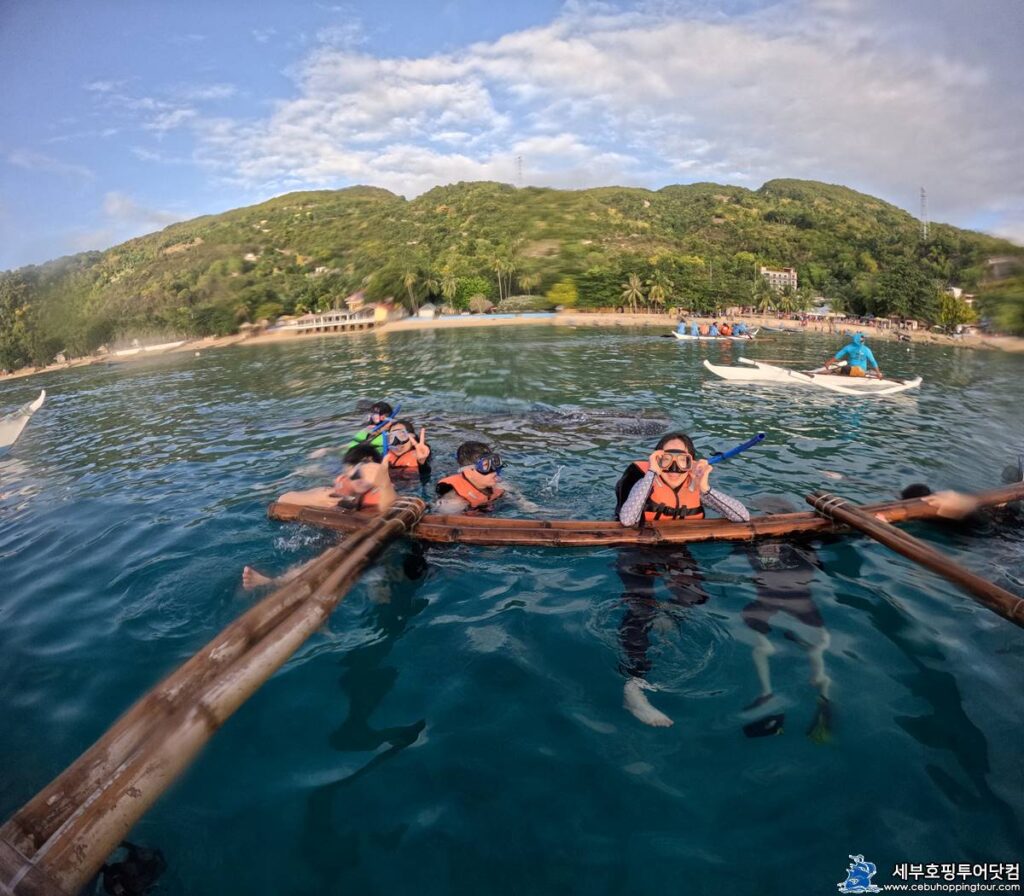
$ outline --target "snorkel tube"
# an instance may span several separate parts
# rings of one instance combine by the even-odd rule
[[[709,464],[714,465],[734,457],[744,451],[755,446],[765,439],[767,434],[760,432],[752,438],[747,441],[724,452],[716,453],[707,459]]]

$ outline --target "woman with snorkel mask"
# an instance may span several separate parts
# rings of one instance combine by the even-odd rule
[[[422,484],[429,480],[431,473],[430,457],[431,450],[425,439],[425,428],[421,428],[417,439],[412,421],[408,419],[401,419],[392,423],[385,437],[387,448],[385,456],[388,460],[390,473],[393,479],[419,479]]]
[[[672,549],[626,548],[619,551],[616,567],[624,588],[623,598],[627,608],[619,628],[619,639],[623,654],[619,669],[628,677],[624,689],[624,705],[640,722],[657,727],[669,727],[674,722],[650,703],[643,691],[655,689],[645,680],[652,667],[648,654],[651,630],[660,614],[654,590],[658,579],[664,579],[673,604],[691,606],[707,600],[695,562],[684,546]],[[616,485],[616,516],[623,526],[631,527],[653,522],[702,520],[708,510],[736,522],[749,520],[749,513],[742,503],[712,488],[709,481],[713,468],[706,460],[698,459],[692,439],[684,433],[674,432],[663,436],[647,460],[632,462]]]

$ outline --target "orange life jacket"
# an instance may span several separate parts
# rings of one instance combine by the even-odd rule
[[[688,482],[684,480],[678,490],[673,490],[661,477],[656,475],[651,492],[645,505],[643,517],[645,521],[651,522],[661,520],[704,520],[704,512],[699,489],[690,490]],[[649,469],[649,461],[635,461],[635,465],[646,474]]]
[[[380,506],[380,495],[378,489],[374,488],[362,494],[357,494],[351,484],[351,480],[343,474],[335,480],[333,490],[340,498],[339,505],[345,509],[356,510],[374,510]]]
[[[504,490],[496,486],[484,491],[479,489],[472,484],[464,474],[460,473],[441,479],[437,485],[445,484],[449,486],[464,500],[469,504],[470,510],[491,509],[492,505],[504,494]]]
[[[407,479],[418,477],[419,473],[419,465],[414,449],[409,450],[400,455],[396,454],[392,448],[388,453],[390,475],[394,478]]]
[[[709,326],[705,324],[698,327],[698,331],[699,335],[703,336],[707,336],[709,333]]]
[[[725,336],[730,336],[732,333],[731,325],[727,324],[722,324],[719,328],[720,335]]]

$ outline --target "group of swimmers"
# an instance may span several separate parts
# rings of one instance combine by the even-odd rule
[[[753,635],[753,655],[762,689],[757,699],[746,709],[757,716],[743,730],[751,737],[780,733],[784,717],[773,710],[768,658],[776,651],[770,637],[775,626],[807,652],[818,703],[808,734],[816,739],[827,737],[830,726],[829,680],[824,667],[824,653],[830,640],[809,588],[817,563],[812,549],[800,550],[779,542],[760,541],[744,548],[755,571],[756,600],[742,612],[742,620]],[[697,564],[683,545],[666,552],[638,546],[620,549],[615,566],[623,587],[624,616],[619,628],[625,707],[642,723],[660,727],[671,725],[673,720],[651,705],[645,693],[654,689],[648,682],[650,633],[664,613],[663,604],[655,599],[655,583],[663,581],[669,592],[669,603],[686,608],[708,600]],[[624,527],[639,527],[663,521],[693,521],[714,513],[736,523],[751,519],[745,504],[711,486],[712,465],[699,456],[691,436],[677,431],[663,436],[647,459],[631,462],[615,485],[615,516]],[[332,486],[285,498],[300,504],[375,512],[385,512],[396,497],[393,479],[430,481],[432,454],[423,428],[417,433],[411,420],[399,417],[388,403],[379,402],[371,406],[366,428],[345,449],[342,471]],[[492,510],[508,491],[498,479],[504,465],[499,454],[483,441],[465,441],[456,450],[458,470],[437,482],[434,513],[484,512]],[[942,517],[961,518],[976,508],[968,496],[947,492],[927,497]],[[248,589],[272,581],[247,567],[242,580]],[[916,497],[929,492],[921,486],[922,490],[902,497]]]
[[[720,323],[716,321],[709,324],[699,324],[695,321],[687,322],[682,321],[678,324],[677,331],[682,334],[688,334],[693,337],[727,337],[752,336],[745,323],[739,322],[731,324],[727,322]]]

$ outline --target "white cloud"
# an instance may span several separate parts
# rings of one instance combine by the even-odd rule
[[[911,207],[920,183],[929,188],[934,219],[965,217],[983,210],[1024,219],[1024,171],[1018,161],[1023,139],[1017,62],[961,52],[956,39],[933,32],[925,0],[906,0],[914,19],[876,0],[785,0],[752,12],[730,16],[702,4],[652,0],[625,13],[611,4],[569,2],[555,21],[453,51],[410,58],[378,58],[366,52],[365,34],[349,8],[334,10],[346,20],[318,32],[316,46],[290,72],[296,88],[263,118],[248,121],[205,116],[187,102],[230,97],[230,85],[206,85],[206,96],[177,94],[178,100],[121,97],[112,81],[99,94],[145,117],[143,127],[159,134],[187,126],[196,135],[196,159],[234,182],[256,191],[370,181],[410,195],[443,181],[480,178],[515,180],[515,156],[522,155],[528,182],[573,187],[617,182],[657,186],[677,180],[722,180],[754,186],[773,177],[801,177],[843,183]],[[258,42],[276,36],[267,29],[251,31]],[[973,27],[967,13],[958,13],[961,30]],[[952,0],[935,0],[954,11]]]
[[[92,170],[84,166],[67,162],[36,152],[25,150],[15,150],[8,155],[8,162],[12,165],[30,171],[54,175],[80,181],[94,181],[96,176]]]
[[[225,83],[194,85],[181,88],[179,92],[183,99],[196,102],[218,101],[234,97],[237,93],[237,89],[234,85]]]
[[[124,223],[141,221],[150,222],[163,226],[182,219],[178,216],[172,213],[149,209],[140,205],[133,198],[122,192],[113,191],[105,194],[102,206],[103,214],[119,223]]]
[[[158,230],[170,224],[183,220],[189,216],[145,207],[123,192],[113,191],[105,194],[100,209],[101,223],[97,227],[72,231],[68,236],[68,245],[73,252],[103,249],[128,239]]]
[[[198,114],[194,109],[186,108],[180,108],[165,112],[161,112],[142,126],[147,130],[163,133],[175,129],[197,118]]]

